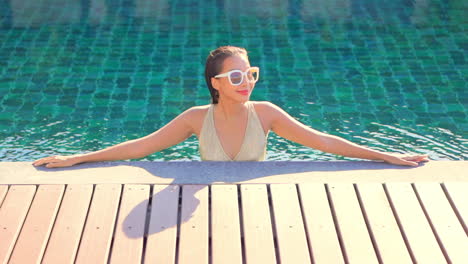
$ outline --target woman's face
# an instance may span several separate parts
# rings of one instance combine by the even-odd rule
[[[220,100],[230,100],[240,102],[244,102],[248,101],[251,93],[256,83],[249,82],[244,76],[242,83],[239,85],[232,85],[230,82],[228,77],[212,78],[213,87],[219,91]],[[221,72],[219,73],[222,74],[234,70],[239,70],[243,72],[250,68],[250,64],[247,57],[243,55],[236,55],[228,57],[224,60]]]

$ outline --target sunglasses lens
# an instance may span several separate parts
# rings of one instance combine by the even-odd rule
[[[258,75],[259,77],[258,71],[255,69],[250,69],[250,70],[247,74],[247,76],[250,82],[256,82],[258,79]]]
[[[242,73],[240,72],[232,72],[230,75],[230,79],[233,84],[236,85],[240,84],[242,81]]]

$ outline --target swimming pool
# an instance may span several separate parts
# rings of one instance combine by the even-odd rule
[[[279,1],[269,0],[214,1],[93,0],[71,1],[43,0],[9,0],[0,10],[0,161],[28,161],[48,155],[86,152],[149,134],[189,107],[209,103],[210,97],[203,78],[204,61],[209,51],[221,45],[231,44],[245,47],[250,53],[251,64],[261,67],[261,78],[252,96],[251,100],[269,100],[283,108],[300,121],[312,127],[379,150],[426,153],[435,160],[463,160],[468,158],[468,110],[467,76],[468,42],[466,14],[468,10],[466,1],[350,0]],[[269,133],[268,160],[338,160],[344,158],[312,150],[287,141]],[[147,157],[143,160],[199,160],[196,137],[192,137],[184,143]]]

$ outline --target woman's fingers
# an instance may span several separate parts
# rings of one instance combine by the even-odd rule
[[[53,156],[44,158],[38,160],[33,163],[34,166],[38,166],[45,165],[45,167],[49,168],[62,167],[67,166],[71,166],[66,164],[67,158],[68,157],[62,156]]]
[[[419,163],[425,161],[429,161],[428,156],[429,155],[413,155],[397,154],[393,154],[391,159],[387,160],[389,163],[397,165],[414,166],[414,167],[419,165]]]
[[[429,161],[428,155],[415,155],[413,156],[405,156],[401,158],[408,161],[422,162],[423,161]]]
[[[40,166],[46,164],[51,161],[54,157],[53,155],[52,157],[48,157],[37,160],[34,162],[33,163],[34,166]]]
[[[409,165],[414,166],[418,166],[420,162],[425,162],[429,161],[428,155],[411,155],[407,156],[403,156],[399,158],[403,160]]]
[[[414,166],[418,166],[419,165],[418,162],[410,161],[405,160],[405,165]]]
[[[399,165],[414,166],[418,166],[418,163],[414,161],[405,159],[406,158],[399,158],[398,157],[397,162],[396,162],[393,164]]]

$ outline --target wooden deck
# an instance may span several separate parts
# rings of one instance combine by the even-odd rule
[[[468,263],[468,181],[419,181],[409,182],[397,181],[379,182],[363,181],[345,182],[247,183],[194,184],[104,183],[19,184],[11,177],[11,184],[5,184],[6,177],[0,186],[0,263],[179,263],[302,263]]]

